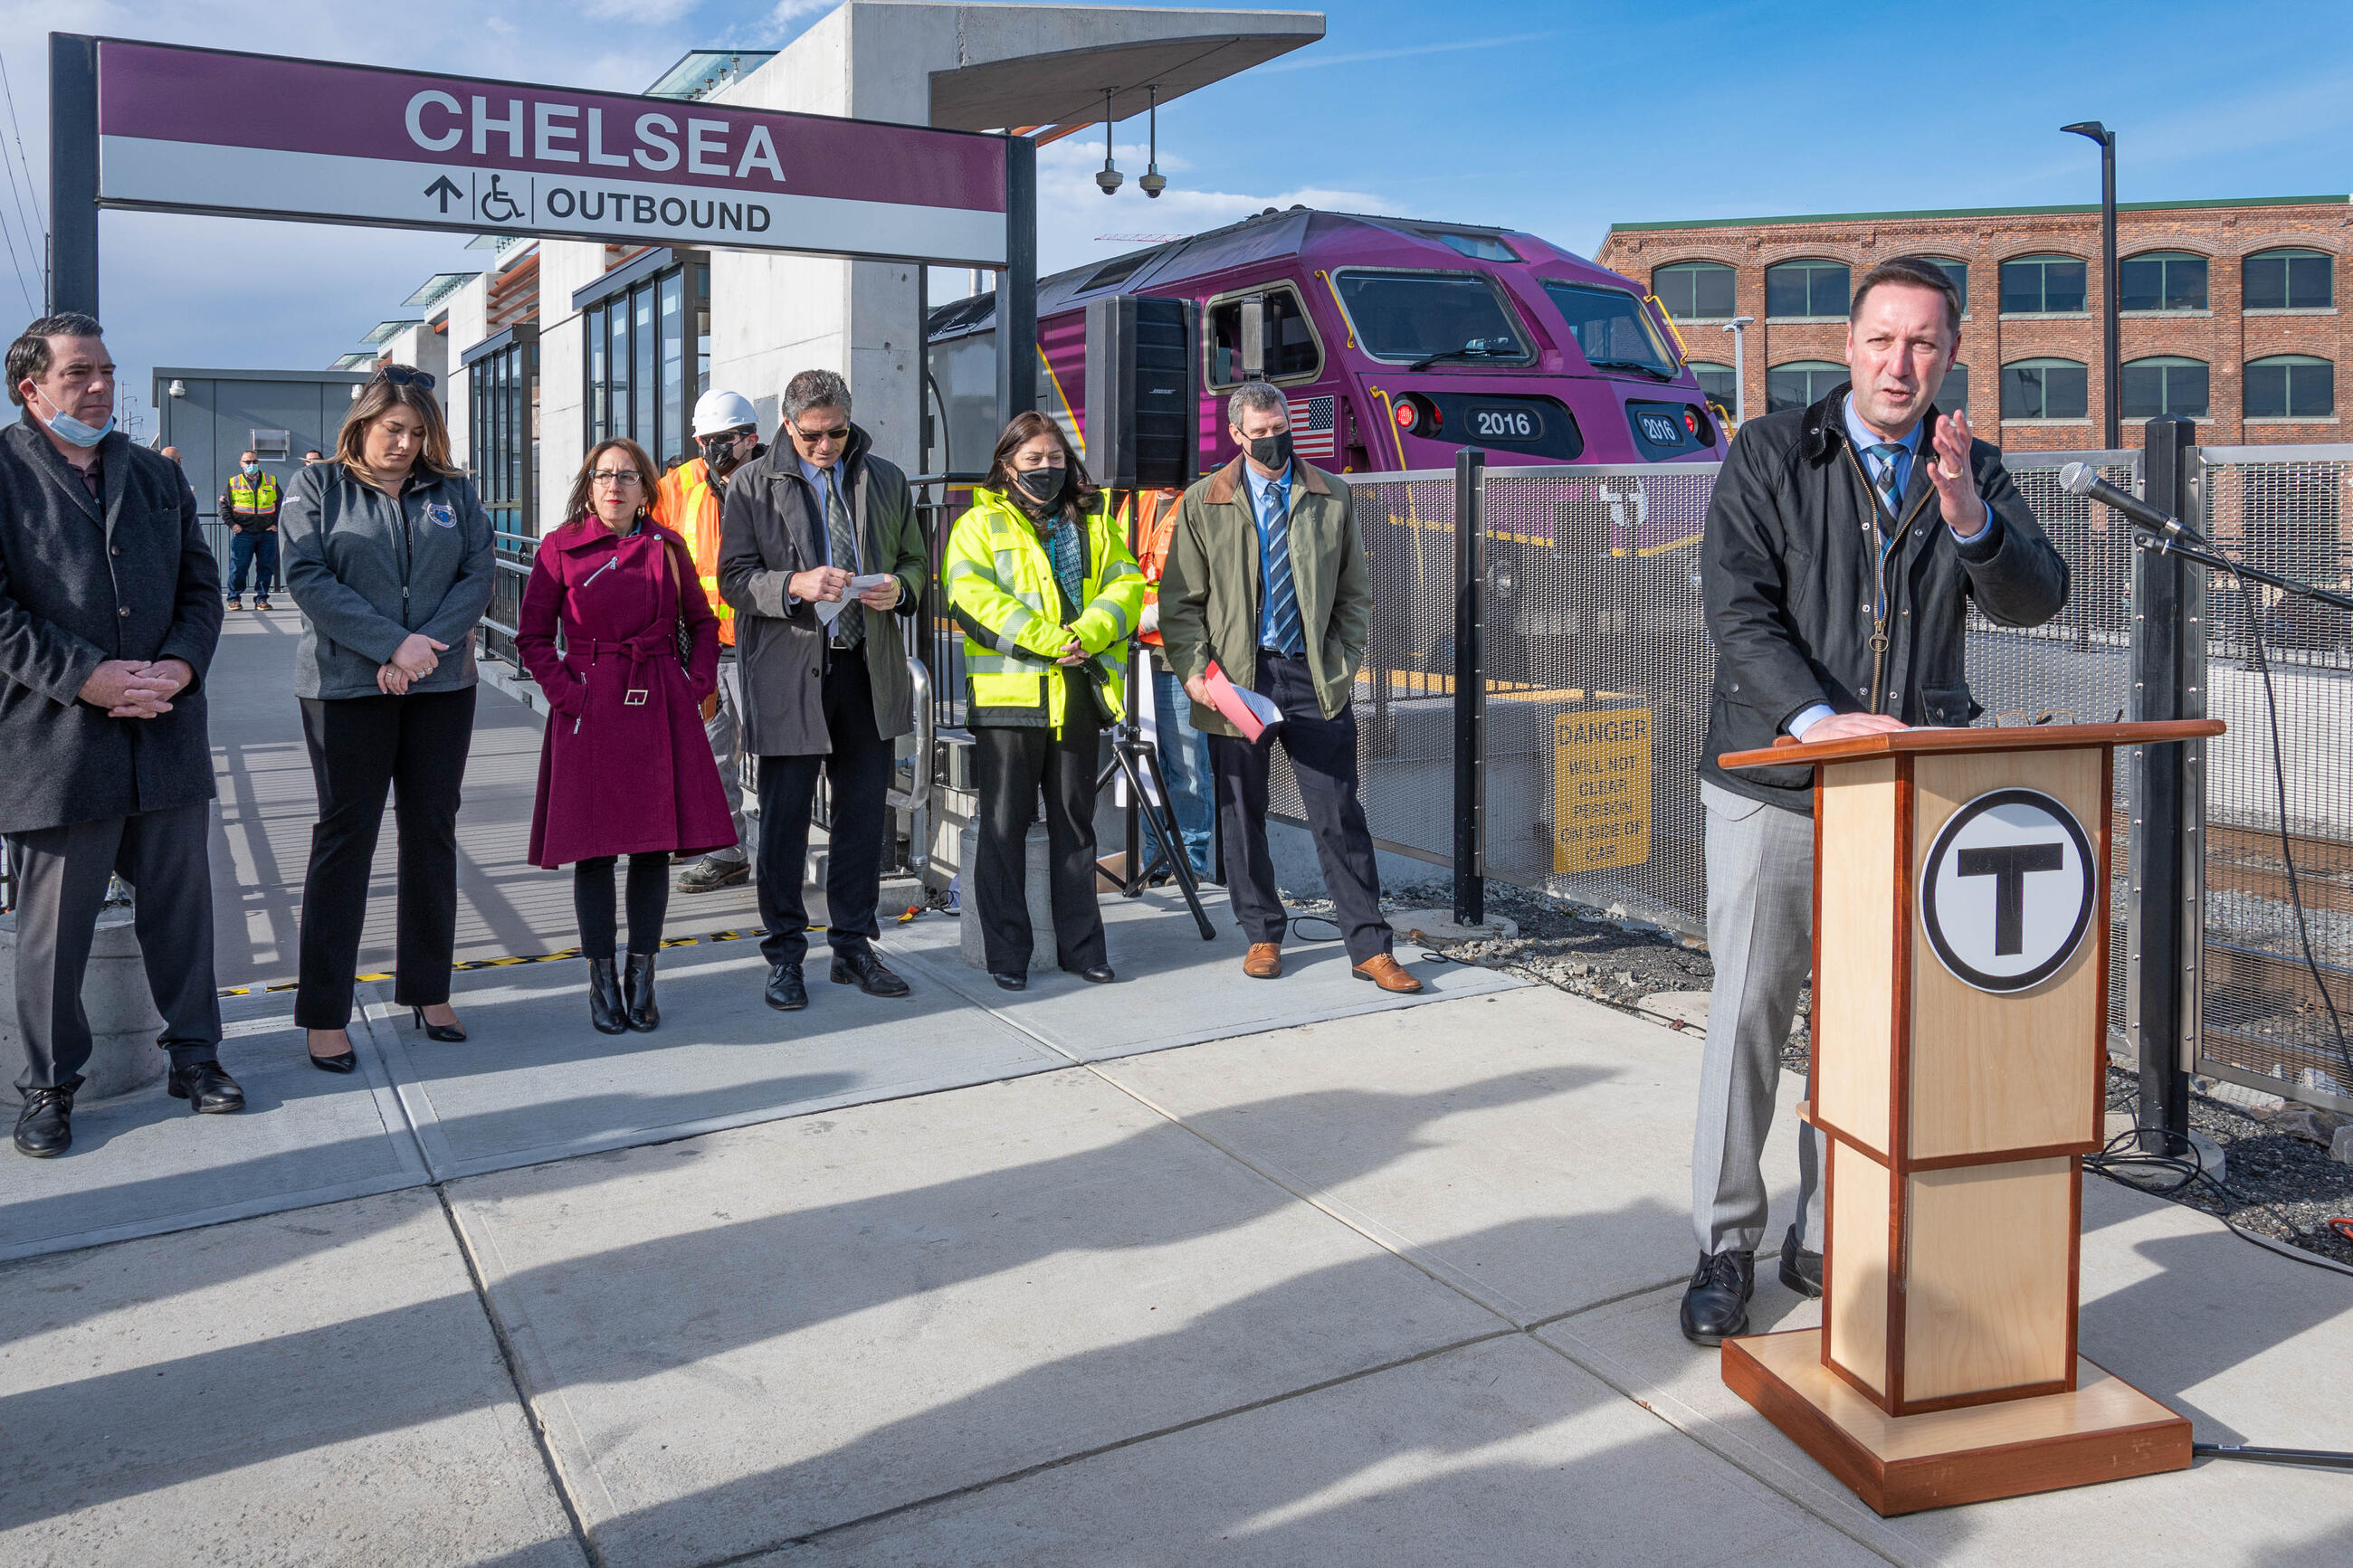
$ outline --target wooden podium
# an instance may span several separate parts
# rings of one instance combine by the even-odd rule
[[[2220,721],[1914,730],[1725,755],[1726,768],[1812,766],[1816,826],[1812,1047],[1805,1119],[1823,1134],[1826,1217],[1821,1328],[1724,1341],[1721,1373],[1727,1384],[1883,1516],[2189,1467],[2190,1423],[2076,1353],[2082,1156],[2103,1146],[2113,748],[2219,735]]]

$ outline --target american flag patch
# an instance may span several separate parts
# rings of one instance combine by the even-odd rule
[[[1330,458],[1335,454],[1336,433],[1336,396],[1329,395],[1287,399],[1290,426],[1295,454],[1307,458]]]

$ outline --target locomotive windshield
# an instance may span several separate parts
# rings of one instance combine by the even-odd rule
[[[1630,370],[1664,379],[1672,377],[1678,366],[1637,300],[1626,291],[1546,279],[1542,286],[1561,313],[1588,363],[1598,370]]]
[[[1476,274],[1346,270],[1336,275],[1334,280],[1358,341],[1367,354],[1380,360],[1466,363],[1498,361],[1525,364],[1532,356],[1525,338],[1490,279]]]

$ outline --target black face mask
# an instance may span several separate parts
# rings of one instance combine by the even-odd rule
[[[1050,505],[1061,495],[1066,479],[1067,470],[1061,467],[1048,467],[1019,472],[1014,476],[1017,483],[1030,500],[1041,506]]]
[[[702,438],[700,443],[706,465],[712,477],[723,481],[736,468],[741,466],[742,459],[737,453],[737,437],[731,435]]]
[[[1286,430],[1274,435],[1252,439],[1247,443],[1248,453],[1253,460],[1263,468],[1279,473],[1290,465],[1293,456],[1293,438],[1290,431]]]

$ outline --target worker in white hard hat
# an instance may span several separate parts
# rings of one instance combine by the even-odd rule
[[[739,759],[741,695],[733,611],[719,595],[717,579],[722,492],[731,474],[765,450],[759,439],[757,411],[740,393],[713,389],[702,395],[693,409],[692,429],[701,454],[680,464],[661,478],[654,504],[654,518],[686,538],[704,592],[717,610],[722,654],[718,687],[703,707],[704,726],[718,766],[736,832],[736,844],[702,858],[681,876],[676,888],[684,894],[710,891],[747,881],[752,875],[751,840],[743,809]]]

